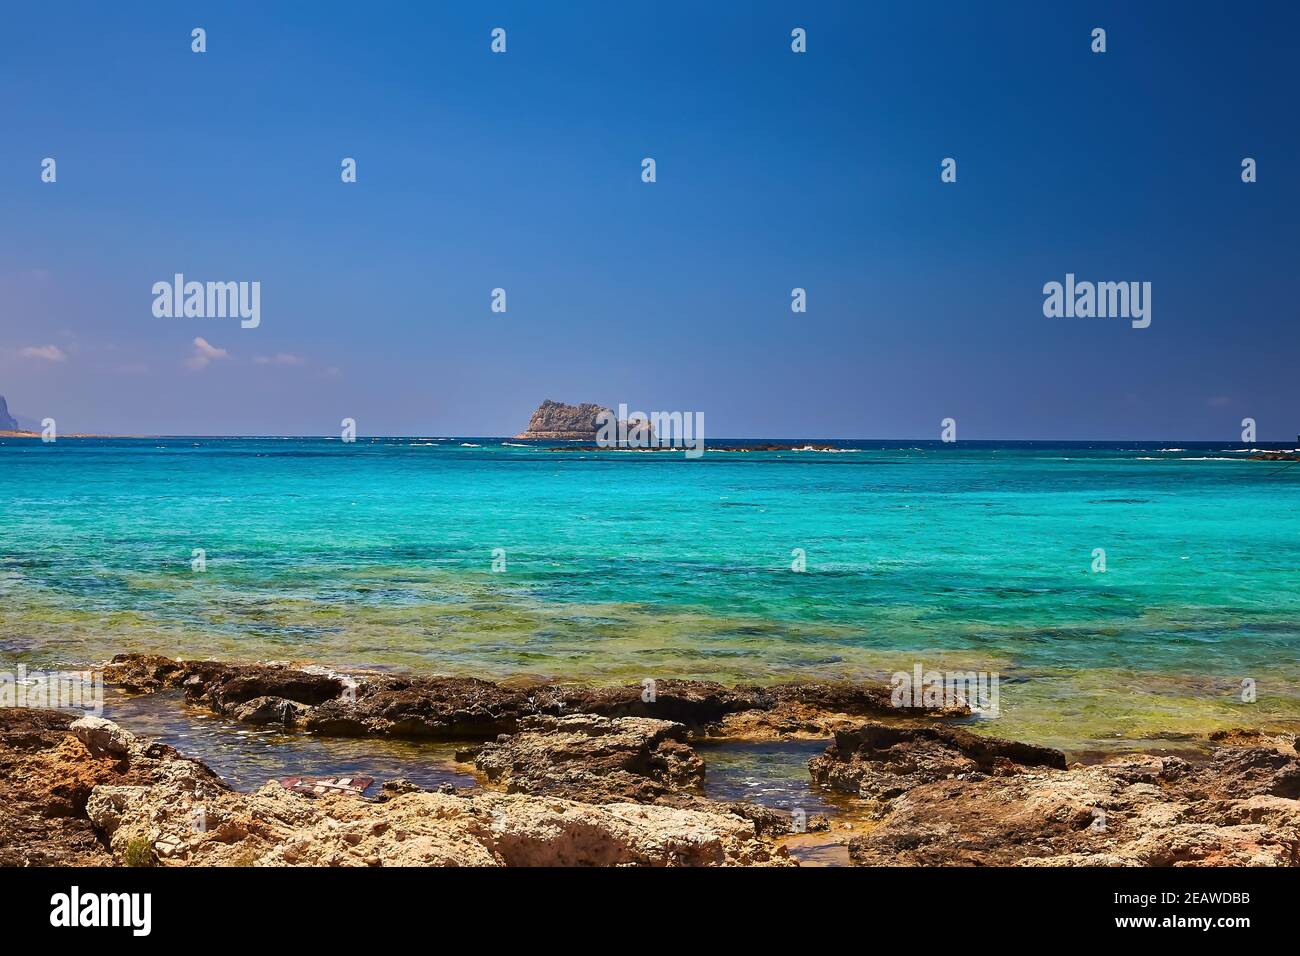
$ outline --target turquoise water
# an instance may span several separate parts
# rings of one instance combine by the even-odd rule
[[[996,733],[1081,747],[1170,739],[1226,725],[1297,726],[1300,708],[1300,468],[1250,460],[1234,445],[1127,445],[842,443],[843,452],[709,453],[694,462],[677,453],[559,451],[486,439],[381,439],[350,444],[324,439],[64,439],[50,446],[33,439],[0,439],[0,660],[50,665],[92,663],[129,649],[177,656],[308,660],[331,664],[503,676],[525,673],[594,680],[684,677],[761,682],[796,677],[878,677],[913,665],[1001,674],[1001,718],[986,722]],[[1241,680],[1256,680],[1258,701],[1241,702]],[[806,573],[791,571],[793,548],[806,552]],[[192,549],[206,550],[206,571],[191,570]],[[1106,573],[1091,571],[1096,548],[1106,550]],[[495,548],[505,551],[505,572],[492,571]]]

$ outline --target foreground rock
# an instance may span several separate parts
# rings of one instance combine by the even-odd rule
[[[111,722],[90,718],[78,719],[57,711],[0,708],[0,866],[46,865],[71,866],[108,866],[115,862],[86,815],[86,807],[97,788],[120,786],[151,786],[176,774],[191,775],[215,793],[225,791],[224,785],[203,765],[182,759],[172,748],[157,744],[147,746]]]
[[[0,807],[0,865],[287,865],[426,866],[636,865],[651,866],[792,865],[784,851],[760,838],[755,822],[717,807],[689,808],[616,802],[601,805],[523,794],[426,792],[407,784],[385,789],[385,798],[374,802],[336,791],[312,797],[271,782],[252,794],[231,791],[209,769],[165,746],[144,743],[113,722],[94,718],[74,719],[53,711],[0,710],[0,776],[5,788]],[[689,752],[669,775],[693,776]],[[676,731],[661,727],[649,735],[669,743]]]
[[[681,723],[638,717],[528,715],[517,733],[477,747],[472,757],[491,790],[426,792],[405,781],[391,781],[377,801],[325,787],[296,792],[273,782],[250,794],[231,791],[209,769],[165,746],[144,742],[110,721],[46,711],[0,709],[0,864],[9,865],[709,865],[791,865],[786,853],[768,838],[789,831],[788,814],[743,804],[718,804],[700,795],[703,766]],[[1267,865],[1300,866],[1300,760],[1293,738],[1238,731],[1213,735],[1204,759],[1134,754],[1092,766],[1066,767],[1059,752],[942,727],[867,724],[839,734],[827,753],[811,761],[815,780],[864,800],[877,818],[847,844],[852,862],[873,865]]]
[[[1300,864],[1300,768],[1293,738],[1272,738],[1249,731],[1215,735],[1216,747],[1208,759],[1196,763],[1176,756],[1130,755],[1093,766],[1064,769],[1016,764],[1013,772],[989,774],[983,770],[914,785],[889,801],[887,814],[876,830],[849,842],[851,860],[866,865],[1191,866],[1295,866]]]
[[[968,781],[1019,773],[1030,767],[1066,768],[1065,758],[1061,751],[984,736],[949,727],[903,727],[867,723],[852,730],[839,732],[825,754],[811,759],[809,769],[815,783],[877,802],[887,801],[920,785],[950,778]]]
[[[698,789],[704,781],[704,762],[687,742],[687,728],[681,724],[649,718],[573,715],[559,718],[541,716],[525,718],[519,733],[482,746],[473,756],[475,766],[489,782],[512,792],[563,796],[599,803],[621,800],[644,803],[683,790]]]
[[[193,804],[189,793],[180,787],[114,788],[93,797],[88,810],[91,820],[109,835],[116,854],[143,836],[165,852],[159,862],[192,865],[320,866],[670,866],[789,865],[784,855],[758,838],[753,824],[736,816],[623,803],[598,806],[560,799],[486,793],[469,796],[413,791],[375,803],[337,794],[311,798],[271,783],[252,794],[224,793],[204,803],[207,832],[197,832],[192,824]]]
[[[260,724],[285,724],[332,736],[378,736],[481,741],[516,732],[525,717],[585,714],[612,718],[633,717],[672,721],[686,726],[692,733],[760,739],[791,736],[822,737],[857,724],[862,716],[952,716],[965,710],[892,707],[888,685],[823,682],[794,683],[769,687],[729,687],[706,681],[658,680],[651,696],[642,685],[596,688],[551,683],[517,686],[470,678],[358,674],[351,678],[320,668],[304,669],[282,664],[228,664],[211,661],[178,661],[151,655],[118,655],[104,669],[105,681],[146,693],[169,687],[181,688],[189,699],[233,719]]]

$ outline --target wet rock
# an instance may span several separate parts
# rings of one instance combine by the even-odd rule
[[[272,782],[251,794],[230,791],[207,767],[159,744],[145,744],[109,722],[87,722],[74,734],[72,718],[52,711],[0,711],[0,864],[108,865],[146,859],[155,865],[411,865],[645,865],[649,866],[792,865],[784,850],[761,838],[754,821],[704,801],[692,807],[641,805],[622,801],[598,805],[546,796],[481,792],[432,793],[398,782],[377,802],[330,790],[309,797]],[[664,722],[580,717],[587,730],[563,719],[525,733],[603,738],[608,763],[594,758],[593,769],[621,773],[613,754],[621,751],[658,785],[698,779],[702,766],[680,739],[682,728]]]
[[[439,677],[425,678],[378,677],[361,680],[355,689],[355,699],[333,699],[318,705],[305,720],[306,728],[314,732],[338,736],[395,736],[455,740],[480,740],[515,731],[521,718],[535,712],[536,706],[527,692],[472,678]]]
[[[134,654],[118,654],[103,667],[104,680],[108,683],[118,685],[131,692],[140,693],[153,692],[176,685],[190,674],[187,663],[156,655]]]
[[[300,723],[310,711],[309,707],[285,698],[267,696],[256,698],[236,706],[228,714],[235,720],[256,725],[274,724],[292,727]]]
[[[212,661],[175,661],[154,655],[117,655],[104,668],[105,680],[134,691],[148,692],[170,687],[181,687],[190,700],[206,704],[218,713],[233,715],[241,705],[259,698],[280,698],[300,705],[313,706],[343,694],[346,684],[339,676],[323,672],[310,671],[275,663],[247,664],[229,664]]]
[[[612,717],[636,717],[670,721],[697,728],[716,723],[731,713],[767,706],[772,702],[768,698],[741,690],[733,690],[712,682],[665,679],[655,681],[653,695],[642,685],[597,688],[555,685],[540,688],[535,695],[539,712],[554,715],[578,713]]]
[[[793,682],[765,687],[743,687],[735,690],[753,701],[754,707],[729,713],[708,730],[715,735],[751,739],[820,738],[859,726],[863,717],[902,719],[930,718],[941,719],[969,716],[969,706],[930,707],[907,704],[896,707],[892,701],[892,690],[889,685],[847,682]]]
[[[519,732],[482,746],[473,757],[475,766],[488,782],[512,792],[564,796],[589,802],[650,801],[669,792],[700,787],[704,774],[704,762],[686,741],[687,728],[681,724],[648,718],[572,715],[558,718],[541,716],[524,718]]]
[[[665,679],[655,681],[652,694],[642,685],[597,688],[555,683],[497,683],[471,678],[364,674],[349,678],[318,669],[302,669],[283,664],[226,664],[210,661],[179,662],[152,655],[118,655],[105,668],[105,680],[141,692],[179,686],[190,700],[234,719],[305,727],[312,732],[334,736],[385,736],[476,741],[516,732],[523,717],[586,714],[612,718],[633,717],[673,721],[701,734],[758,738],[821,736],[855,725],[862,715],[947,717],[956,710],[892,707],[887,685],[822,682],[795,683],[770,687],[727,687],[712,682]]]
[[[815,783],[857,796],[884,802],[923,784],[948,778],[979,779],[987,776],[1020,773],[1027,767],[1067,767],[1061,751],[975,734],[960,729],[940,726],[908,727],[872,723],[837,733],[826,753],[810,760],[809,769]]]
[[[191,673],[180,683],[189,698],[210,702],[220,713],[231,713],[240,705],[261,698],[280,698],[302,705],[315,705],[337,697],[343,692],[345,685],[341,679],[327,674],[312,673],[282,665],[227,665],[210,662],[200,662],[192,666]]]

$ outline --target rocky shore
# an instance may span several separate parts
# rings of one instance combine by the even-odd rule
[[[272,780],[251,793],[234,791],[202,763],[100,718],[28,709],[0,709],[0,865],[478,865],[794,866],[791,848],[816,833],[858,865],[1300,865],[1300,761],[1293,737],[1242,731],[1217,734],[1186,754],[1130,754],[1091,765],[1069,764],[1060,751],[976,734],[956,725],[963,711],[895,709],[885,685],[800,683],[761,688],[662,680],[652,688],[499,683],[465,678],[354,674],[283,664],[233,664],[122,654],[105,667],[105,679],[137,694],[179,689],[189,704],[236,721],[324,735],[459,741],[456,757],[475,775],[476,786],[428,791],[402,779],[385,781],[372,798],[341,788],[290,787]],[[794,819],[789,809],[705,797],[707,743],[714,738],[766,741],[833,739],[808,765],[812,782],[848,810],[829,818]]]

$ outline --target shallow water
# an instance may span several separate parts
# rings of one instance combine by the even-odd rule
[[[1300,727],[1300,468],[1245,460],[1241,446],[1165,442],[1122,446],[845,443],[845,452],[709,453],[696,462],[677,454],[558,452],[488,439],[339,441],[287,439],[4,440],[0,444],[0,662],[63,666],[93,663],[128,649],[188,657],[314,660],[325,664],[500,676],[523,673],[603,681],[677,677],[756,682],[806,677],[882,677],[914,666],[999,673],[1001,716],[980,729],[1075,749],[1139,746],[1228,726]],[[796,547],[806,553],[806,574],[790,570]],[[1096,548],[1106,550],[1106,573],[1091,572]],[[1241,701],[1245,679],[1256,681],[1258,700]],[[493,573],[494,548],[504,548],[505,572]],[[206,551],[206,570],[190,568],[197,548]]]
[[[808,761],[814,756],[823,753],[831,742],[829,738],[822,740],[766,741],[758,742],[728,741],[708,741],[695,744],[706,765],[705,796],[720,801],[745,801],[794,813],[800,809],[809,819],[815,814],[835,814],[842,811],[842,803],[812,783],[808,770]]]
[[[204,762],[236,790],[253,791],[267,782],[293,776],[369,776],[375,781],[365,794],[373,797],[386,781],[402,777],[430,790],[445,784],[466,788],[477,784],[469,766],[455,761],[455,752],[463,743],[394,740],[379,738],[338,738],[255,727],[221,718],[187,703],[179,690],[137,695],[111,687],[106,690],[103,715],[140,736],[171,745],[184,755]],[[844,802],[814,786],[807,770],[808,759],[826,749],[828,739],[766,742],[706,741],[696,745],[707,766],[703,795],[719,801],[746,801],[791,812],[801,810],[808,819],[817,814],[830,815],[842,812]]]
[[[236,790],[251,791],[270,781],[293,776],[369,776],[375,781],[365,794],[374,796],[385,781],[404,778],[428,790],[447,784],[462,787],[474,786],[475,778],[453,760],[456,745],[366,738],[362,739],[324,737],[303,733],[276,731],[226,720],[186,704],[180,692],[166,691],[149,695],[127,695],[108,689],[103,715],[138,735],[173,746],[185,756],[201,760]]]

